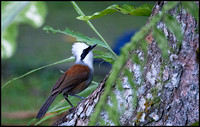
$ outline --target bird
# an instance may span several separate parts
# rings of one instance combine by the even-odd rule
[[[72,45],[72,54],[73,54],[75,58],[75,62],[73,66],[71,67],[66,71],[61,76],[57,81],[51,90],[51,94],[50,95],[40,109],[36,117],[36,119],[39,119],[43,117],[46,113],[48,109],[58,94],[62,93],[65,99],[71,106],[72,107],[74,107],[68,99],[68,95],[78,97],[82,99],[84,99],[85,98],[77,95],[75,94],[77,94],[84,90],[89,86],[93,79],[94,70],[93,67],[93,56],[92,49],[98,44],[91,45],[89,46],[83,42],[77,42]]]

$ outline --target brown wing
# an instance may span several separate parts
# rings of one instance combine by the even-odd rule
[[[77,65],[74,65],[60,77],[54,86],[52,90],[52,94],[54,94],[58,92],[60,93],[61,92],[65,89],[68,88],[70,89],[83,82],[88,79],[90,72],[90,71],[89,67],[84,65],[79,64],[75,64]]]
[[[60,83],[61,85],[64,80],[67,74],[67,70],[57,81],[51,90],[52,93],[53,91],[53,90],[57,89],[60,85]]]

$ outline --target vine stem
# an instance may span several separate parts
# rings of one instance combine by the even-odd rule
[[[108,44],[101,35],[95,28],[89,20],[86,20],[86,22],[95,32],[101,39],[106,45],[115,57],[118,58],[118,57],[113,51]],[[76,3],[75,1],[71,1],[72,4],[79,15],[84,16],[85,16],[85,15]]]

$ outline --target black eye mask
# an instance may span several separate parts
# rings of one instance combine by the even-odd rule
[[[97,44],[93,45],[88,47],[89,48],[84,49],[81,55],[81,60],[83,60],[86,56]]]

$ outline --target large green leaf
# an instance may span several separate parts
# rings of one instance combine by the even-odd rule
[[[16,1],[11,1],[7,2],[3,1],[5,2],[1,2],[1,30],[2,34],[1,43],[2,48],[1,53],[2,53],[1,58],[6,59],[4,58],[9,58],[13,55],[16,48],[16,43],[18,24],[23,23],[27,23],[31,25],[36,28],[40,27],[44,22],[46,15],[46,4],[43,2],[30,2],[20,1],[22,2]]]
[[[115,4],[113,5],[112,5],[108,7],[104,10],[100,12],[97,12],[90,16],[78,16],[77,19],[84,20],[89,20],[101,17],[108,14],[116,12],[120,12],[124,14],[139,16],[150,16],[151,12],[151,11],[153,7],[152,5],[145,4],[141,6],[137,7],[131,6],[133,5],[125,4],[120,7],[119,5]]]
[[[16,44],[15,42],[18,34],[17,31],[17,26],[18,28],[17,24],[14,23],[12,24],[2,33],[1,44],[1,58],[10,58],[14,53],[16,49]]]
[[[42,26],[45,20],[46,14],[47,16],[47,11],[46,11],[47,9],[46,4],[43,2],[32,2],[21,12],[23,13],[18,14],[20,15],[16,17],[16,21],[20,22],[21,23],[28,23],[28,24],[33,26],[33,27],[37,28]]]
[[[1,1],[1,31],[2,33],[4,29],[5,30],[14,20],[17,16],[30,2],[13,2],[15,1],[11,2],[12,1],[7,2],[3,1],[2,3]]]
[[[96,45],[99,46],[109,49],[107,50],[110,50],[108,46],[103,42],[95,38],[91,38],[83,35],[80,33],[75,32],[68,28],[65,29],[65,31],[62,31],[58,29],[57,30],[49,26],[45,26],[44,29],[45,30],[48,32],[49,31],[53,32],[54,33],[60,33],[69,35],[74,37],[78,40],[76,41],[81,41],[86,43],[90,45],[94,44],[98,44]]]
[[[97,12],[90,16],[78,16],[77,19],[84,20],[88,20],[98,18],[111,13],[117,12],[117,10],[115,9],[113,9],[119,5],[112,5],[110,6],[104,10],[100,12]]]

